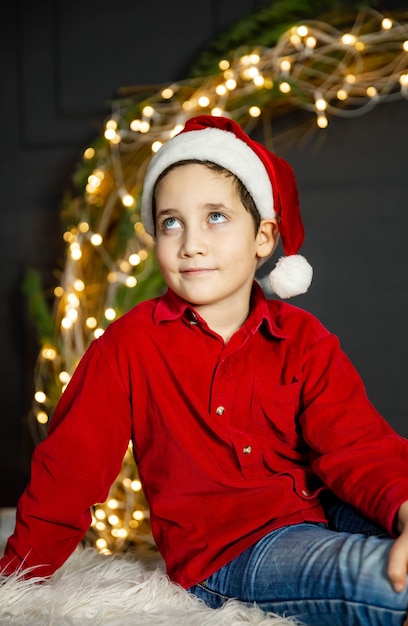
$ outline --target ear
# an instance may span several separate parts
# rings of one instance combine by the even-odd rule
[[[256,237],[257,248],[256,251],[257,257],[260,259],[268,257],[272,254],[278,242],[279,237],[278,224],[276,219],[262,219]]]

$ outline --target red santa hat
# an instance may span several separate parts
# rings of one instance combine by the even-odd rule
[[[251,139],[236,122],[228,118],[208,115],[200,115],[189,120],[182,131],[162,146],[149,163],[144,183],[141,208],[142,219],[145,229],[149,234],[154,235],[154,221],[152,213],[152,198],[157,179],[170,165],[190,159],[213,162],[232,172],[243,184],[250,194],[262,219],[277,218],[279,231],[284,251],[286,256],[280,258],[269,276],[272,290],[281,298],[289,298],[306,292],[310,285],[313,273],[312,268],[305,258],[297,253],[304,242],[304,230],[300,212],[298,192],[295,177],[292,169],[286,161],[272,153],[261,144]]]

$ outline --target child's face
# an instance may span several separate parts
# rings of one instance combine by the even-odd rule
[[[272,252],[276,225],[265,220],[256,234],[253,218],[243,205],[233,183],[233,179],[214,172],[199,164],[186,164],[171,170],[160,182],[156,190],[156,247],[158,263],[166,283],[174,292],[197,308],[212,306],[243,306],[245,302],[249,305],[249,298],[258,260]]]

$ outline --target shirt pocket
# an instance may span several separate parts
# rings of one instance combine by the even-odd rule
[[[303,439],[302,432],[299,422],[301,383],[296,380],[290,384],[283,385],[267,380],[256,379],[254,383],[253,404],[253,421],[254,431],[259,439],[262,447],[264,462],[269,469],[278,472],[285,471],[293,463],[298,466],[304,466],[307,462],[305,456],[307,447]]]

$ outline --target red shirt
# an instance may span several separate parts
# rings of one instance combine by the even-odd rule
[[[339,346],[339,342],[312,315],[282,301],[267,301],[258,285],[254,286],[251,314],[227,344],[205,324],[193,308],[170,291],[161,298],[142,303],[108,327],[104,335],[90,345],[60,401],[50,425],[49,437],[34,451],[31,481],[20,500],[15,534],[10,538],[0,566],[11,572],[24,561],[24,567],[43,565],[33,574],[50,575],[66,560],[90,526],[90,505],[105,500],[110,486],[119,472],[129,439],[133,438],[135,458],[150,507],[153,533],[171,579],[187,587],[204,579],[270,531],[285,524],[326,520],[318,497],[323,484],[392,533],[396,511],[408,497],[408,441],[397,435],[367,400],[362,381]]]

